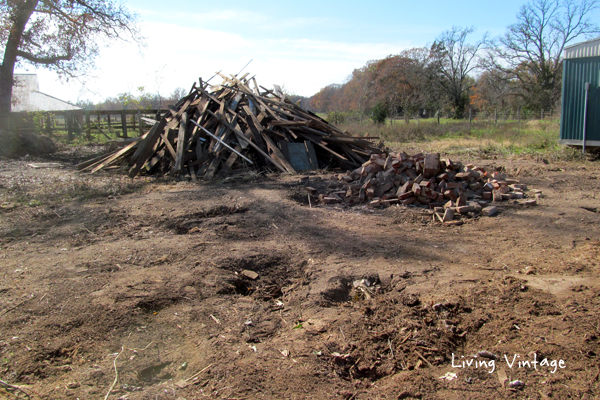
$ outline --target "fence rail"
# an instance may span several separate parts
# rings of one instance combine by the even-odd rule
[[[39,131],[51,136],[58,131],[66,131],[70,141],[76,136],[84,134],[91,139],[92,133],[99,133],[110,139],[115,139],[108,134],[115,134],[117,138],[125,138],[139,136],[150,126],[143,118],[157,119],[170,110],[162,109],[151,109],[149,110],[87,110],[40,112],[25,112],[11,113],[9,124],[11,130],[18,130]]]
[[[149,123],[144,121],[144,117],[157,120],[170,110],[164,109],[151,109],[147,110],[88,110],[41,112],[26,112],[10,113],[10,129],[36,131],[51,135],[58,131],[67,132],[68,141],[84,134],[91,140],[93,134],[100,134],[111,140],[118,138],[136,137],[144,133],[150,127]],[[560,113],[553,111],[542,110],[538,112],[532,112],[520,110],[499,109],[491,110],[466,110],[463,121],[476,122],[484,121],[489,122],[524,121],[554,119],[560,118]],[[334,124],[352,121],[367,121],[369,117],[360,116],[356,113],[339,113],[329,113],[328,118]],[[430,111],[411,114],[409,119],[412,120],[450,118],[441,112],[434,113]],[[399,123],[404,119],[404,114],[390,116],[389,120],[392,124]]]

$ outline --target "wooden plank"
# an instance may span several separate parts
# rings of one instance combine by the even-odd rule
[[[160,122],[154,125],[143,141],[141,142],[137,152],[138,156],[134,165],[129,172],[129,176],[133,178],[139,173],[141,169],[149,158],[153,155],[154,151],[154,147],[159,139],[161,134],[164,130],[166,125],[166,119],[163,117]]]
[[[115,153],[113,155],[102,162],[96,165],[91,171],[91,173],[94,173],[102,168],[111,162],[117,159],[121,156],[127,153],[131,150],[142,141],[143,137],[131,143]]]
[[[80,163],[75,166],[78,170],[83,170],[92,165],[107,159],[111,157],[113,153],[109,153],[111,154],[104,154],[101,156],[93,158],[84,162]]]
[[[357,154],[355,152],[351,147],[345,144],[340,144],[339,147],[353,160],[359,164],[363,164],[368,160],[363,159]]]
[[[252,164],[253,162],[249,159],[245,157],[245,156],[238,152],[227,144],[223,142],[217,137],[213,134],[205,129],[206,128],[199,126],[201,125],[196,125],[198,126],[203,130],[211,137],[221,144],[223,145],[230,150],[234,152],[237,152],[238,155],[243,158],[247,161]],[[236,132],[235,129],[234,132]]]
[[[314,138],[307,134],[301,133],[304,137],[333,155],[344,165],[348,167],[355,167],[361,165],[354,162],[350,161],[346,158],[333,150],[329,148],[318,140]]]
[[[161,137],[173,159],[174,160],[176,160],[177,156],[176,152],[173,148],[167,135],[166,136],[164,132],[162,134],[161,132]]]
[[[188,116],[187,112],[183,112],[179,127],[179,131],[177,143],[176,159],[175,164],[174,171],[181,174],[183,166],[183,157],[185,146],[185,142],[188,123]]]
[[[221,161],[220,155],[216,155],[211,162],[204,176],[204,179],[211,180],[214,176]]]
[[[307,140],[304,142],[309,156],[309,161],[312,169],[315,170],[319,168],[318,163],[318,161],[315,150],[313,144],[309,141]]]
[[[106,134],[101,128],[99,124],[100,123],[95,123],[95,125],[101,134],[105,136],[108,140],[114,140]]]
[[[240,141],[247,141],[248,145],[249,145],[259,152],[266,160],[272,164],[282,172],[288,172],[285,167],[278,162],[265,151],[251,141],[241,132],[233,127],[229,127],[236,135]],[[258,139],[263,140],[260,134],[264,129],[260,123],[259,119],[253,114],[248,106],[244,105],[243,108],[250,120],[246,119],[246,121],[249,127],[253,128],[253,134],[255,129],[257,132],[257,143]],[[214,115],[212,112],[208,111],[209,112]]]
[[[273,158],[282,165],[284,166],[287,171],[291,174],[296,174],[296,172],[289,162],[285,158],[279,149],[266,133],[263,133],[262,136],[265,141],[273,154]]]
[[[228,174],[231,169],[231,168],[236,161],[238,157],[238,155],[234,152],[232,152],[229,157],[227,161],[224,164],[219,172],[218,176],[223,177],[224,177]],[[242,149],[240,145],[239,145],[234,149],[239,153]]]
[[[251,118],[247,116],[245,121],[248,127],[245,137],[251,138],[250,137],[254,138],[254,139],[256,143],[264,152],[268,151],[268,150],[264,141],[260,135],[260,131],[259,130],[255,125]]]
[[[289,127],[306,126],[308,125],[310,121],[303,120],[299,121],[290,121],[283,120],[279,121],[273,121],[272,124],[274,126],[285,126]]]

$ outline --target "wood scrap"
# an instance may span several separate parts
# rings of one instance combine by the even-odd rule
[[[298,153],[284,154],[280,149],[286,149],[286,143],[311,143],[317,146],[305,145],[311,163],[304,163],[309,168],[357,168],[367,161],[371,155],[387,156],[387,150],[374,142],[377,138],[351,136],[309,111],[303,109],[286,98],[280,90],[268,90],[259,86],[253,78],[230,76],[218,73],[224,80],[220,84],[209,87],[205,80],[193,85],[190,92],[156,121],[145,120],[154,124],[144,136],[126,148],[83,163],[78,166],[80,170],[93,172],[126,163],[130,165],[129,176],[134,177],[140,174],[162,174],[181,175],[193,170],[196,178],[212,179],[248,169],[275,168],[281,172],[293,174],[299,172],[291,165],[299,165],[291,158]],[[254,89],[250,89],[250,81],[254,85]]]

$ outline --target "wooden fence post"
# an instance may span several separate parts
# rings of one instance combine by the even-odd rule
[[[141,110],[138,110],[137,114],[138,118],[138,124],[140,135],[140,136],[143,135],[143,131],[141,115]],[[134,120],[135,122],[135,119]]]
[[[86,135],[88,140],[91,141],[92,138],[91,133],[91,129],[90,112],[89,110],[85,110],[85,120],[86,128],[85,126],[86,131]]]
[[[469,108],[469,124],[473,123],[472,122],[472,108]]]
[[[64,116],[67,128],[67,139],[69,142],[73,141],[73,116],[71,112],[65,112]]]
[[[122,136],[123,138],[127,138],[128,137],[127,126],[127,114],[124,112],[126,111],[121,111],[121,122],[123,135]]]
[[[495,124],[497,124],[497,108],[495,108],[494,119]]]

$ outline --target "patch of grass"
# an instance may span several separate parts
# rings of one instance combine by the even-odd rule
[[[447,119],[443,120],[438,124],[436,119],[425,119],[416,121],[412,120],[408,125],[401,121],[384,124],[357,123],[343,124],[338,127],[358,136],[372,136],[379,137],[389,148],[398,149],[416,146],[424,151],[439,152],[450,154],[470,154],[485,158],[496,156],[527,156],[536,155],[555,160],[577,160],[583,158],[577,150],[558,144],[560,120],[508,121],[500,121],[496,124],[492,121],[459,121]]]
[[[55,142],[63,146],[76,147],[87,145],[91,143],[100,145],[107,144],[109,140],[106,136],[100,133],[96,132],[92,132],[89,138],[85,133],[73,135],[73,140],[69,141],[67,131],[54,131],[52,137]],[[117,134],[121,132],[120,130],[116,131],[105,129],[105,133],[111,138],[110,140],[115,140],[118,139]]]

